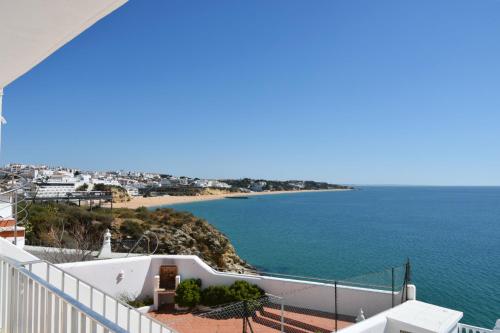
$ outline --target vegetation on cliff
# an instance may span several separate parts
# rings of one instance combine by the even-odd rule
[[[102,235],[106,229],[111,229],[113,244],[113,250],[119,252],[127,252],[133,248],[136,253],[148,253],[156,248],[156,254],[190,254],[197,255],[210,265],[217,268],[234,271],[239,271],[251,269],[249,265],[237,255],[235,250],[227,237],[206,221],[187,212],[183,212],[168,208],[149,210],[143,207],[134,210],[123,208],[116,209],[100,208],[90,210],[86,207],[80,207],[69,204],[35,204],[30,207],[29,213],[27,239],[29,244],[69,248],[84,247],[89,250],[99,251],[102,241]],[[148,231],[153,232],[158,238],[150,236],[142,237]]]
[[[120,186],[112,185],[99,184],[95,184],[92,190],[95,191],[111,192],[112,194],[112,199],[114,203],[125,202],[130,201],[130,197],[127,192],[126,189]]]
[[[324,182],[309,181],[291,180],[281,181],[275,180],[271,180],[243,178],[244,179],[227,179],[221,180],[225,183],[229,184],[234,188],[251,189],[254,184],[262,184],[262,191],[278,191],[311,190],[343,189],[353,189],[353,187],[344,185],[332,184]]]

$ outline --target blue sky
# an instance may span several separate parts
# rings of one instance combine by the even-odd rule
[[[380,184],[500,185],[500,0],[455,0],[381,1],[359,0],[297,1],[281,0],[237,1],[133,0],[85,32],[30,72],[5,89],[4,114],[8,122],[3,131],[2,162],[41,163],[102,170],[111,169],[143,170],[212,178],[239,177],[322,180],[341,183]]]

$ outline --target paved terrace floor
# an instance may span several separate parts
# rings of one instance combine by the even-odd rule
[[[241,318],[219,319],[215,319],[205,318],[193,313],[177,313],[170,309],[164,308],[157,312],[150,312],[149,315],[166,324],[180,333],[233,333],[242,332],[243,322]],[[284,316],[284,331],[288,333],[329,333],[335,330],[335,320],[330,316],[312,313],[305,313],[299,310],[294,311],[287,309]],[[251,319],[251,323],[254,333],[276,333],[280,332],[281,322],[281,310],[265,306],[263,311],[259,311],[255,317]],[[351,320],[337,320],[337,328],[341,329],[353,324]],[[248,328],[246,332],[251,332]]]

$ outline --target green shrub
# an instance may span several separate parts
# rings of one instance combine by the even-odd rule
[[[255,300],[260,298],[265,295],[264,290],[257,286],[244,281],[236,281],[230,286],[211,286],[203,290],[201,294],[201,304],[208,306],[216,306],[224,304],[246,300]]]
[[[88,184],[85,183],[81,185],[75,190],[78,191],[87,191],[88,187]]]
[[[181,282],[177,288],[175,298],[175,303],[183,307],[189,307],[191,308],[199,304],[201,297],[201,280],[197,279],[188,279]]]
[[[144,230],[142,225],[138,222],[132,219],[125,219],[121,225],[120,228],[120,232],[125,235],[133,238],[136,239],[140,238],[143,234]]]
[[[147,297],[140,299],[136,299],[128,302],[128,304],[136,308],[144,307],[145,306],[149,306],[153,304],[154,303],[153,298],[149,297]]]
[[[118,296],[118,299],[123,302],[133,307],[138,308],[151,305],[154,303],[153,298],[152,298],[148,296],[141,298],[138,297],[132,294],[125,292]]]
[[[229,288],[230,291],[233,297],[234,301],[253,300],[257,299],[265,295],[265,291],[256,285],[250,284],[245,281],[235,281]]]
[[[234,301],[234,298],[228,286],[210,286],[202,291],[201,298],[201,304],[208,306],[215,306],[230,303]]]

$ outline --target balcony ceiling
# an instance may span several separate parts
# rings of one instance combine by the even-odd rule
[[[35,66],[86,29],[125,3],[128,0],[0,0],[0,90]]]

